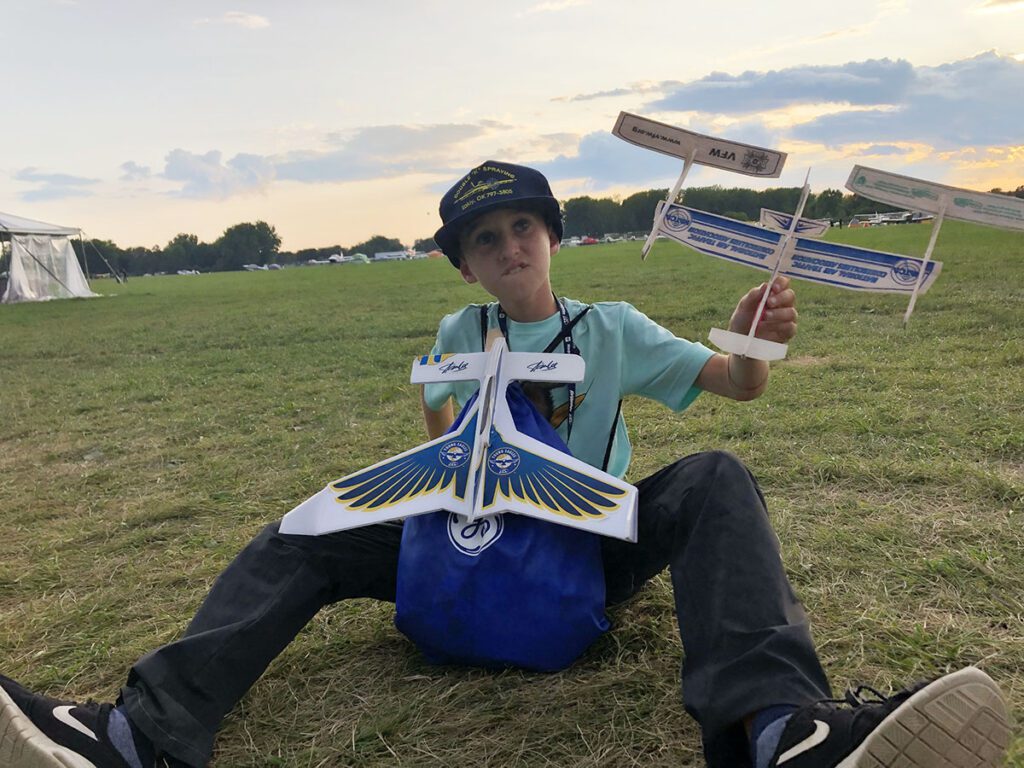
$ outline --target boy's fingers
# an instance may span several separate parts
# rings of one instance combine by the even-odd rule
[[[766,284],[762,283],[748,291],[741,300],[741,303],[750,306],[756,307],[757,303],[759,303],[763,295]]]
[[[773,295],[769,299],[767,305],[769,307],[780,307],[793,306],[795,302],[795,292],[791,289],[787,288],[777,293],[773,291]]]
[[[769,323],[761,323],[758,328],[755,335],[760,338],[785,343],[792,339],[796,335],[797,327],[796,322],[773,322]]]
[[[782,307],[775,309],[769,309],[764,312],[762,316],[762,323],[773,323],[788,322],[795,323],[798,318],[798,313],[795,307]]]

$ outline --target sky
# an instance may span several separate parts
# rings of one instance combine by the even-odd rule
[[[183,231],[209,242],[239,222],[264,220],[276,228],[284,250],[359,243],[378,233],[410,244],[434,233],[439,198],[466,170],[490,158],[535,166],[547,174],[557,196],[620,196],[673,184],[682,162],[630,145],[609,133],[622,110],[702,133],[788,152],[781,179],[760,180],[698,165],[686,184],[754,187],[800,186],[809,167],[812,191],[842,187],[855,163],[979,191],[1024,185],[1024,0],[918,0],[654,2],[647,0],[294,0],[283,2],[232,0],[3,0],[0,57],[4,96],[0,112],[0,212],[82,228],[87,236],[127,245],[162,246]]]

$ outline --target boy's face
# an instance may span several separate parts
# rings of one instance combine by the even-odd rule
[[[551,289],[549,273],[551,257],[560,247],[557,236],[540,215],[535,212],[510,208],[500,208],[482,215],[461,233],[459,239],[461,253],[460,272],[467,283],[479,282],[484,289],[501,302],[516,303],[529,302],[536,298],[550,302]]]

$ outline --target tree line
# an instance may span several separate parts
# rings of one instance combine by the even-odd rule
[[[668,188],[640,192],[623,199],[579,197],[564,202],[565,236],[602,236],[610,233],[649,232],[655,208],[668,194]],[[689,207],[744,221],[759,221],[761,208],[792,213],[798,206],[801,188],[772,188],[761,191],[742,188],[730,188],[714,185],[683,190],[681,202]],[[835,189],[826,189],[820,193],[809,195],[804,211],[804,217],[846,223],[856,214],[893,212],[900,209]],[[1010,193],[997,188],[991,192],[1024,198],[1024,184]]]
[[[246,264],[301,264],[339,254],[363,253],[371,257],[378,252],[407,250],[399,239],[378,235],[345,248],[338,244],[295,251],[280,251],[281,240],[274,227],[262,221],[233,225],[212,243],[201,242],[195,234],[179,233],[164,246],[121,248],[110,240],[87,240],[84,261],[91,275],[106,273],[112,269],[119,274],[134,275],[176,272],[180,270],[220,271],[241,269]],[[653,189],[631,195],[623,199],[580,196],[563,201],[565,236],[594,236],[649,231],[656,205],[667,196],[668,189]],[[761,207],[790,213],[796,209],[801,191],[799,187],[759,190],[728,188],[716,185],[687,188],[681,199],[687,206],[745,221],[759,221]],[[809,195],[804,213],[805,217],[847,223],[855,214],[892,212],[898,209],[834,189],[826,189],[820,193]],[[416,240],[411,248],[417,251],[431,251],[437,247],[430,237]],[[990,191],[1024,199],[1024,184],[1010,192],[997,188]],[[81,259],[81,244],[75,241],[75,247]]]
[[[281,240],[274,227],[263,221],[240,223],[229,228],[213,243],[202,242],[195,234],[179,233],[164,246],[122,248],[111,240],[93,239],[85,243],[85,264],[90,274],[104,274],[113,271],[120,275],[134,275],[175,273],[181,270],[196,270],[203,272],[240,270],[247,264],[265,265],[270,264],[288,265],[305,263],[312,259],[323,260],[340,253],[364,253],[370,256],[377,252],[406,250],[405,246],[397,239],[378,235],[345,249],[339,244],[290,252],[280,250]],[[76,253],[81,260],[82,244],[73,240]]]

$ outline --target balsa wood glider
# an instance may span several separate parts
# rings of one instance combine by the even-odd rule
[[[413,360],[411,383],[428,383],[461,380],[480,380],[477,398],[461,415],[458,427],[444,436],[335,481],[288,513],[280,526],[281,533],[319,535],[442,510],[473,520],[508,512],[635,542],[637,519],[637,488],[517,430],[505,396],[511,380],[561,382],[582,381],[586,365],[581,356],[568,354],[511,352],[499,337],[488,352],[427,356]]]
[[[646,258],[656,239],[666,207],[675,202],[685,179],[694,163],[764,178],[777,178],[781,174],[787,155],[777,151],[699,134],[626,112],[621,112],[612,131],[616,136],[635,145],[684,160],[684,168],[665,200],[666,206],[662,208],[641,251],[642,259]]]
[[[1015,230],[1024,230],[1024,200],[1009,196],[957,188],[861,166],[855,164],[845,186],[854,193],[878,202],[905,207],[911,210],[935,214],[932,230],[923,261],[928,264],[944,219],[948,218]],[[905,327],[913,311],[925,274],[921,269],[903,320]]]

